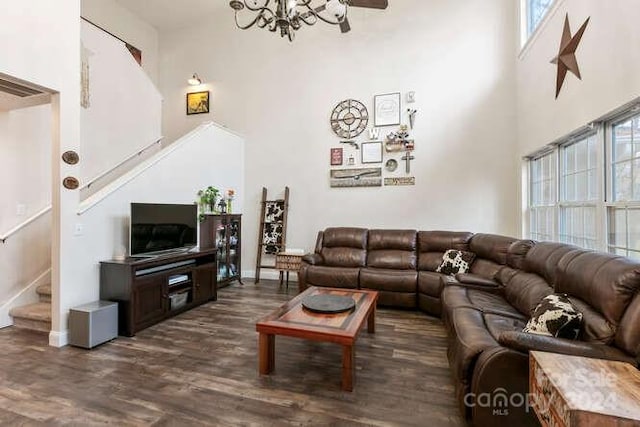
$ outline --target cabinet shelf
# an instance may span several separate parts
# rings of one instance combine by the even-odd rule
[[[241,278],[239,274],[241,270],[241,214],[209,214],[204,216],[203,220],[200,224],[200,248],[217,248],[218,252],[216,258],[218,266],[216,270],[218,287],[222,287],[227,285],[236,280],[241,282]]]
[[[210,300],[215,300],[217,296],[216,275],[216,249],[201,249],[174,255],[143,259],[127,258],[119,260],[104,261],[100,263],[100,299],[118,302],[119,308],[119,335],[132,336],[138,331]],[[170,284],[171,279],[178,281]],[[148,274],[140,273],[153,272]]]

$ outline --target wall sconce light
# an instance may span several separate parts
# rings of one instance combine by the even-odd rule
[[[192,77],[188,79],[188,84],[194,86],[202,84],[202,81],[197,74],[198,73],[194,73]]]

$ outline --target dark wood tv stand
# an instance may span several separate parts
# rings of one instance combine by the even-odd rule
[[[216,270],[216,248],[168,254],[150,258],[126,258],[122,260],[104,261],[100,263],[100,299],[118,302],[120,335],[132,336],[138,331],[208,301],[217,299]]]

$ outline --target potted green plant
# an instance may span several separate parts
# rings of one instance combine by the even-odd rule
[[[205,213],[212,213],[215,211],[216,203],[219,194],[219,190],[213,186],[209,186],[203,190],[199,190],[197,194],[199,200],[197,201],[201,215]]]

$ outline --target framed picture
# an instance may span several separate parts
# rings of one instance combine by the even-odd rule
[[[331,148],[330,155],[330,162],[331,166],[342,166],[343,162],[343,148]]]
[[[401,120],[400,108],[401,104],[401,94],[399,93],[393,93],[378,95],[374,95],[374,123],[375,127],[384,126],[400,125]]]
[[[198,114],[209,113],[209,91],[203,91],[197,92],[187,93],[186,98],[186,114],[189,115]]]
[[[378,141],[376,142],[363,142],[361,145],[361,160],[362,164],[375,163],[382,163],[383,151],[382,142]]]

